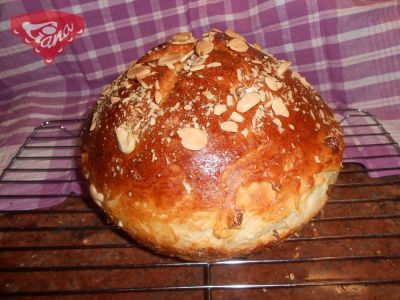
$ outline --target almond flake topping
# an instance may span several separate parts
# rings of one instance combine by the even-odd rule
[[[321,161],[319,157],[320,156],[314,155],[314,161],[319,164],[320,162],[321,164]]]
[[[151,70],[151,68],[142,64],[141,65],[140,63],[135,65],[130,68],[129,69],[126,75],[127,77],[131,79],[135,79],[136,78],[141,79],[145,77],[150,74]]]
[[[312,88],[312,86],[308,82],[305,77],[302,77],[298,72],[294,71],[293,72],[293,76],[299,80],[302,85],[308,88]]]
[[[90,131],[93,131],[96,127],[96,120],[93,118],[90,129]]]
[[[127,125],[125,123],[114,129],[118,145],[121,152],[127,155],[133,152],[135,148],[136,142],[136,138],[130,131]]]
[[[183,128],[176,131],[181,140],[182,145],[186,148],[194,151],[203,149],[206,145],[208,140],[208,134],[200,129],[196,128]]]
[[[237,112],[233,112],[230,116],[230,119],[233,121],[238,122],[240,123],[244,121],[244,117],[238,113]]]
[[[191,32],[180,32],[182,33],[178,33],[174,35],[173,34],[172,40],[173,38],[173,44],[181,44],[194,43],[195,41],[194,37],[193,37]]]
[[[214,45],[212,42],[208,41],[199,41],[197,44],[195,49],[197,54],[200,56],[209,54],[210,53],[211,53],[214,47]]]
[[[241,81],[242,81],[243,77],[242,78],[242,73],[241,69],[237,69],[236,71],[238,80]]]
[[[164,56],[163,56],[158,60],[158,64],[159,66],[163,66],[174,65],[174,64],[179,62],[181,57],[180,54],[168,54]]]
[[[220,115],[227,111],[226,105],[222,104],[218,104],[216,106],[215,104],[214,110],[214,114],[216,115]]]
[[[206,90],[206,91],[202,93],[208,100],[210,100],[214,99],[215,96],[208,90]]]
[[[235,38],[231,40],[225,45],[228,47],[233,50],[237,52],[245,52],[248,50],[248,46],[244,40],[240,38]]]
[[[214,63],[210,63],[205,66],[208,68],[220,67],[222,64],[219,62],[212,62]]]
[[[252,48],[254,48],[261,51],[262,49],[262,48],[259,44],[255,43],[251,45],[254,47]]]
[[[157,104],[160,104],[162,100],[162,95],[157,89],[155,92],[155,100]]]
[[[194,54],[194,50],[193,50],[189,51],[189,52],[185,54],[180,57],[180,62],[183,62],[187,60],[190,56]]]
[[[204,69],[205,67],[205,65],[196,65],[190,68],[191,73],[192,72]]]
[[[221,123],[220,126],[223,131],[232,132],[238,132],[238,124],[232,121],[228,121]]]
[[[233,106],[233,96],[232,95],[228,95],[226,100],[227,104],[227,106]]]
[[[265,82],[269,88],[273,91],[277,91],[278,89],[282,87],[282,83],[278,81],[274,78],[270,76],[266,76],[268,77],[265,77]]]
[[[90,189],[89,187],[90,193],[91,195],[98,205],[101,206],[101,202],[105,201],[104,200],[104,195],[101,193],[97,191],[96,187],[92,184],[90,184]]]
[[[187,194],[190,195],[191,193],[192,188],[191,187],[184,179],[182,183]]]
[[[272,108],[274,112],[277,116],[289,117],[289,113],[281,98],[277,98],[279,97],[275,98],[274,98],[272,102]]]
[[[237,104],[237,111],[241,113],[242,113],[246,112],[252,108],[260,102],[261,98],[260,94],[256,92],[251,92],[253,93],[247,93],[243,96],[240,99]]]
[[[111,99],[111,104],[114,104],[120,101],[122,99],[119,97],[115,96],[111,96],[110,101]]]
[[[279,66],[276,71],[278,76],[280,77],[288,70],[292,63],[287,61],[283,61],[285,60],[281,61]]]
[[[241,133],[243,136],[247,137],[248,133],[249,135],[249,130],[246,128],[242,130]]]
[[[232,30],[233,29],[228,28],[225,32],[225,35],[226,33],[229,37],[234,38],[238,38],[243,39],[245,38],[241,35]]]

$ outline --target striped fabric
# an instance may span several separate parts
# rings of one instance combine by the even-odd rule
[[[44,0],[3,0],[0,4],[0,148],[0,173],[34,127],[46,120],[66,118],[78,118],[86,115],[104,86],[126,68],[130,61],[141,56],[147,50],[179,31],[191,31],[197,36],[212,27],[223,29],[229,27],[245,36],[251,43],[257,42],[279,58],[292,61],[294,69],[298,69],[316,88],[333,107],[354,107],[368,110],[380,119],[396,140],[400,142],[400,1],[350,0],[299,0],[293,1],[275,0],[271,1],[177,0],[160,1],[152,0],[123,1],[65,0],[52,1]],[[48,65],[16,36],[10,32],[10,17],[44,9],[63,11],[83,16],[85,20],[85,31],[57,57],[54,64]]]

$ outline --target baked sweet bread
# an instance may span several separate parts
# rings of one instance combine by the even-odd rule
[[[290,69],[291,64],[264,52],[256,45],[251,45],[240,35],[228,29],[224,32],[214,29],[197,40],[188,32],[175,34],[172,39],[150,50],[139,60],[132,63],[102,94],[91,116],[83,137],[82,168],[95,202],[104,209],[109,218],[141,243],[161,253],[190,260],[213,260],[244,255],[282,240],[297,230],[317,213],[326,202],[329,185],[335,182],[340,169],[344,145],[341,128],[334,118],[332,111],[303,76]]]

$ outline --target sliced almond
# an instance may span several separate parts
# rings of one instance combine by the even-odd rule
[[[101,204],[104,200],[104,195],[101,193],[97,191],[96,187],[92,184],[90,184],[89,190],[91,195],[95,201],[100,207],[101,205]]]
[[[274,78],[270,76],[266,76],[265,78],[265,82],[269,88],[273,91],[277,91],[278,89],[282,87],[282,83],[278,81]]]
[[[222,64],[219,62],[212,62],[214,63],[210,63],[205,66],[208,68],[220,67]]]
[[[218,104],[216,106],[215,104],[214,110],[214,114],[216,115],[220,115],[227,111],[226,105],[222,104]]]
[[[273,117],[272,122],[279,127],[283,126],[282,125],[282,121],[281,123],[280,119],[276,118],[274,118]]]
[[[294,77],[298,79],[301,83],[304,86],[308,88],[312,88],[312,86],[308,82],[305,77],[302,77],[298,72],[294,71],[292,73]]]
[[[181,138],[181,142],[184,147],[190,150],[194,151],[203,149],[207,144],[208,138],[208,134],[204,131],[200,129],[196,128],[185,128],[177,130],[177,135]]]
[[[212,42],[208,41],[199,41],[197,44],[195,49],[197,54],[200,56],[205,55],[211,53],[214,47],[214,45]]]
[[[276,115],[278,116],[289,117],[289,113],[281,98],[276,97],[278,98],[273,99],[272,104],[272,108],[275,114]]]
[[[256,43],[252,44],[253,47],[254,48],[261,51],[262,50],[262,46]]]
[[[114,104],[120,101],[122,99],[119,97],[115,96],[111,96],[110,101],[111,99],[111,104]]]
[[[189,40],[193,39],[193,36],[191,32],[181,32],[176,34],[172,36],[173,41],[178,42],[185,42]]]
[[[137,78],[140,79],[145,77],[150,74],[151,70],[151,68],[142,64],[139,63],[131,67],[128,71],[126,75],[128,78],[133,79]]]
[[[205,67],[205,65],[196,65],[190,68],[191,73],[192,72],[193,72],[204,69]]]
[[[239,123],[244,121],[244,117],[238,113],[237,112],[233,112],[230,116],[230,118],[232,121],[239,122]]]
[[[210,32],[215,33],[219,32],[219,33],[223,32],[217,28],[211,28]]]
[[[213,94],[208,90],[206,90],[206,91],[202,93],[208,100],[211,100],[215,98],[214,94]]]
[[[249,133],[249,130],[246,128],[242,130],[241,133],[243,136],[247,137]]]
[[[156,79],[154,86],[155,84],[155,88],[156,90],[160,89],[159,81],[157,80]]]
[[[162,95],[157,89],[155,92],[155,100],[157,104],[160,104],[162,101]]]
[[[161,57],[158,61],[158,65],[161,66],[173,65],[178,62],[179,62],[181,58],[180,54],[176,54],[172,53],[173,54],[168,54]]]
[[[194,50],[193,50],[189,51],[189,52],[185,54],[180,57],[180,62],[184,62],[185,61],[193,54],[194,54]]]
[[[192,188],[191,187],[184,179],[183,182],[182,181],[185,190],[188,195],[192,194],[191,193]]]
[[[279,77],[281,77],[290,67],[292,63],[287,61],[283,61],[285,60],[281,61],[279,66],[278,67],[276,72]]]
[[[154,126],[156,122],[156,121],[155,117],[151,117],[149,122],[150,126]]]
[[[231,40],[225,45],[228,47],[233,50],[237,52],[245,52],[248,50],[248,46],[244,40],[240,38],[235,38]]]
[[[256,92],[251,92],[253,93],[249,93],[243,94],[245,95],[241,97],[237,104],[237,111],[241,113],[242,113],[246,112],[252,108],[260,102],[261,98],[260,94]]]
[[[136,138],[131,132],[126,124],[123,124],[116,128],[115,129],[115,133],[118,145],[121,152],[127,155],[133,152],[135,148],[136,142]]]
[[[228,28],[225,32],[228,36],[232,38],[236,38],[245,39],[242,35],[239,34],[232,30],[233,29]]]
[[[238,80],[241,81],[242,81],[243,77],[242,76],[242,70],[241,69],[237,69],[236,71]]]
[[[228,95],[226,100],[227,104],[227,106],[233,106],[233,100],[234,100],[232,95]]]
[[[155,103],[151,101],[149,104],[150,109],[153,110],[158,110],[159,108],[159,106]]]
[[[227,121],[220,124],[220,128],[224,131],[231,132],[238,132],[238,124],[232,121]]]
[[[96,127],[96,121],[97,120],[93,119],[90,127],[90,131],[93,131]]]

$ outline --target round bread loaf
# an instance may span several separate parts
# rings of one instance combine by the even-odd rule
[[[290,68],[291,62],[276,59],[273,55],[262,52],[259,46],[250,44],[240,35],[228,29],[225,33],[215,29],[203,35],[201,40],[197,40],[188,32],[175,34],[171,40],[150,50],[138,62],[134,61],[102,94],[91,116],[83,138],[82,160],[83,172],[88,181],[91,195],[97,204],[103,208],[111,220],[141,243],[161,253],[190,260],[212,260],[248,254],[259,248],[281,241],[311,219],[325,204],[329,185],[335,182],[340,169],[344,145],[340,126],[334,119],[332,111],[304,78]]]

